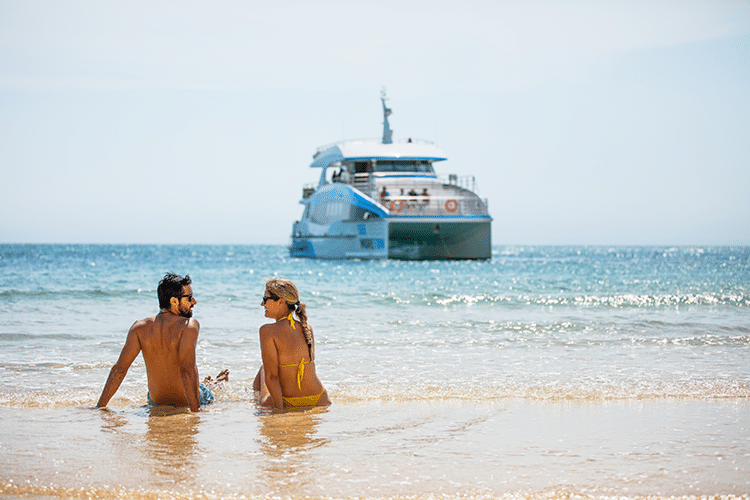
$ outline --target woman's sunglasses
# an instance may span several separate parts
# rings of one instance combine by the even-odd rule
[[[278,300],[279,300],[279,298],[274,296],[264,296],[262,302],[263,305],[265,305],[266,301],[271,300],[275,301]]]

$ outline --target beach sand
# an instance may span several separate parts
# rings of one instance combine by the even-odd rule
[[[57,409],[0,407],[0,433],[2,445],[0,494],[8,498],[407,498],[546,498],[594,497],[663,498],[675,496],[745,495],[750,491],[750,402],[735,400],[652,399],[643,401],[531,402],[514,399],[481,402],[473,400],[343,402],[327,408],[272,414],[259,409],[254,402],[221,398],[195,415],[180,409],[128,405],[104,411],[78,406]]]

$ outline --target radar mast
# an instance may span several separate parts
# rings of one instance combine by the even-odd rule
[[[388,118],[392,111],[391,109],[386,106],[386,96],[385,89],[381,89],[381,100],[383,108],[384,118],[383,129],[383,133],[382,144],[392,144],[392,136],[393,132],[390,128]]]

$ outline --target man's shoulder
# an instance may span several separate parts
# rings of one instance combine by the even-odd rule
[[[134,322],[130,330],[137,330],[152,329],[158,323],[165,327],[173,329],[175,327],[180,330],[192,330],[198,332],[200,328],[198,320],[191,318],[187,318],[174,315],[169,316],[158,315],[140,319]]]
[[[189,333],[197,336],[199,332],[200,328],[200,324],[196,319],[192,318],[187,318],[181,317],[177,319],[172,324],[174,330],[183,333]]]
[[[155,316],[151,316],[146,318],[140,319],[135,321],[131,327],[131,329],[140,329],[150,327],[154,324],[155,320]]]
[[[187,318],[187,320],[185,324],[185,328],[197,331],[199,331],[200,327],[200,325],[197,319],[193,318]]]

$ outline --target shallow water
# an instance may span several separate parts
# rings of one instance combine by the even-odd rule
[[[748,495],[750,488],[750,248],[496,247],[491,262],[308,261],[288,258],[284,247],[0,245],[0,495],[12,498],[305,498],[535,498]],[[166,271],[191,274],[196,298],[195,316],[202,324],[197,358],[201,377],[229,367],[232,379],[216,391],[216,402],[199,413],[145,406],[145,369],[139,356],[107,411],[92,410],[132,321],[157,312],[155,285]],[[259,409],[250,385],[260,363],[257,329],[265,321],[260,303],[265,278],[278,274],[297,282],[317,336],[317,370],[334,403],[330,408],[274,414]]]

